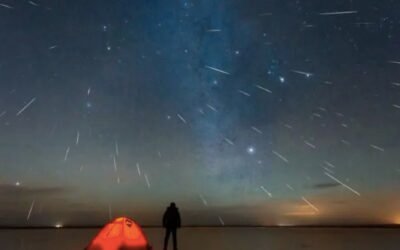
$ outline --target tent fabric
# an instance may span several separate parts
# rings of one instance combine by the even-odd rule
[[[105,225],[92,241],[86,249],[87,250],[150,250],[151,248],[146,237],[143,232],[139,225],[132,220],[128,218],[124,217],[120,217]]]

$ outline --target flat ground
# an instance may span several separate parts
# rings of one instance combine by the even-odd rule
[[[372,229],[364,228],[360,229],[352,228],[184,228],[179,231],[179,250],[186,250],[294,250],[298,249],[317,250],[400,250],[400,229],[370,228]],[[98,230],[94,229],[51,229],[29,230],[0,230],[0,237],[1,249],[10,250],[72,250],[83,249]],[[144,230],[153,246],[155,250],[162,249],[163,230],[154,228],[149,228]]]

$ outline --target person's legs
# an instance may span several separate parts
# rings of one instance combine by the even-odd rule
[[[168,245],[169,237],[171,230],[167,228],[166,231],[164,242],[164,250],[167,250]]]
[[[177,229],[173,229],[172,231],[173,241],[174,250],[175,250],[179,249],[177,247]]]

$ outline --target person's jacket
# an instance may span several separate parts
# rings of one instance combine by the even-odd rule
[[[170,228],[175,229],[180,227],[181,225],[181,223],[179,211],[177,207],[173,206],[169,206],[165,212],[163,218],[163,227],[166,228]]]

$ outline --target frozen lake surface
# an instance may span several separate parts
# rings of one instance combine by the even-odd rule
[[[311,250],[396,250],[400,249],[400,229],[378,228],[264,228],[184,228],[179,231],[179,250],[186,250],[289,250],[303,249]],[[17,230],[0,230],[0,235],[1,249],[10,250],[68,250],[83,249],[99,229],[39,229],[35,230],[23,229]],[[154,250],[162,249],[163,232],[162,229],[152,228],[146,228],[144,231],[152,244]]]

